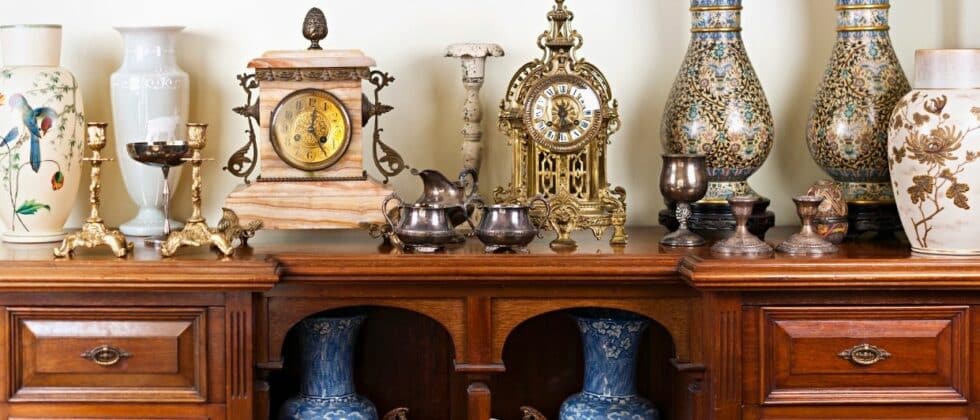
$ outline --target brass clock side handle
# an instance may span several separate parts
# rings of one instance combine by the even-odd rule
[[[383,182],[387,184],[390,178],[398,175],[405,170],[410,168],[399,153],[381,140],[382,129],[379,124],[379,117],[393,109],[393,107],[380,102],[380,91],[390,85],[396,79],[386,72],[375,70],[369,73],[368,80],[374,87],[374,100],[369,107],[362,106],[362,112],[366,117],[362,119],[362,126],[369,118],[374,117],[373,143],[372,145],[373,159],[376,167],[384,178]]]
[[[867,343],[864,343],[842,351],[837,356],[859,366],[871,366],[891,357],[892,355],[884,349]]]
[[[249,178],[256,168],[258,160],[258,151],[256,135],[256,128],[259,124],[259,100],[257,95],[253,98],[253,90],[259,88],[255,73],[251,74],[246,73],[236,76],[240,85],[246,93],[246,101],[244,106],[232,108],[234,112],[246,118],[248,123],[247,135],[248,139],[245,145],[234,152],[229,158],[226,165],[222,169],[227,171],[233,175],[242,178],[246,184],[250,183]]]
[[[132,357],[132,354],[116,347],[108,345],[101,345],[84,352],[80,356],[85,359],[91,361],[99,366],[108,367],[115,365],[121,361]]]

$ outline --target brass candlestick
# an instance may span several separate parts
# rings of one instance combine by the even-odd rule
[[[106,131],[107,123],[96,122],[88,124],[87,132],[88,136],[86,145],[92,152],[92,157],[83,159],[91,163],[90,202],[90,214],[79,232],[72,233],[66,236],[60,247],[53,249],[54,256],[61,258],[68,257],[79,247],[92,248],[102,245],[110,247],[116,257],[125,257],[133,248],[133,243],[127,242],[124,235],[120,231],[108,229],[100,215],[101,163],[113,159],[101,158],[101,151],[106,145]]]
[[[192,214],[181,230],[170,232],[160,250],[161,254],[165,257],[173,256],[180,247],[191,246],[195,247],[208,245],[216,247],[223,255],[228,256],[232,255],[237,247],[247,242],[262,225],[262,221],[255,221],[244,227],[239,224],[238,217],[232,210],[223,207],[223,216],[217,228],[213,229],[208,226],[202,214],[202,186],[201,167],[203,162],[211,159],[203,159],[201,151],[206,145],[207,124],[188,123],[188,143],[192,150],[192,156],[186,160],[192,164]],[[235,246],[235,239],[240,239],[239,244]]]
[[[827,241],[816,232],[813,226],[813,219],[817,213],[819,206],[824,199],[823,197],[811,196],[804,195],[795,197],[794,196],[793,200],[797,207],[797,211],[802,223],[802,227],[800,232],[793,235],[776,248],[780,252],[795,255],[821,255],[832,254],[838,252],[838,247]]]
[[[747,225],[753,209],[759,200],[757,196],[732,196],[727,199],[736,219],[736,227],[734,235],[713,245],[711,249],[712,253],[727,256],[763,256],[772,254],[773,248],[750,232]]]

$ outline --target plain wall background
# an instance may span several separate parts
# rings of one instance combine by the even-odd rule
[[[187,25],[178,43],[180,66],[192,76],[190,121],[210,123],[208,155],[216,160],[205,167],[205,212],[216,224],[221,204],[239,180],[220,170],[230,154],[245,142],[246,121],[230,111],[245,101],[234,75],[245,72],[247,62],[267,50],[306,48],[300,26],[308,7],[320,7],[327,15],[330,32],[324,48],[359,48],[376,59],[380,68],[398,78],[383,94],[382,101],[397,108],[382,118],[385,142],[397,149],[413,167],[438,169],[453,175],[462,165],[459,153],[463,91],[458,61],[443,56],[446,45],[458,42],[495,42],[504,46],[506,57],[490,60],[483,93],[485,148],[481,185],[484,193],[509,182],[511,160],[506,139],[496,130],[497,108],[512,75],[524,62],[541,56],[534,40],[547,28],[546,13],[552,8],[552,0],[272,1],[246,0],[170,0],[166,2],[102,0],[47,0],[42,8],[31,2],[0,1],[0,24],[57,23],[64,26],[62,63],[80,79],[88,120],[111,121],[108,77],[121,64],[122,42],[112,25]],[[690,19],[688,0],[570,0],[566,3],[576,16],[573,25],[586,39],[579,54],[603,69],[619,102],[623,126],[610,147],[609,176],[612,184],[626,187],[630,225],[654,225],[663,203],[657,186],[661,148],[659,135],[663,106],[688,45]],[[804,143],[804,130],[812,98],[830,55],[835,36],[834,0],[744,0],[743,38],[773,109],[776,125],[776,144],[764,167],[749,180],[757,191],[772,200],[778,224],[797,223],[790,198],[826,175],[813,163]],[[892,0],[891,35],[907,75],[912,79],[915,49],[980,47],[980,0]],[[103,170],[103,215],[111,226],[132,218],[136,208],[126,194],[117,165],[108,164]],[[190,213],[188,171],[174,200],[174,213],[182,219]],[[408,174],[393,180],[397,190],[410,200],[420,192],[420,181]],[[77,227],[86,211],[85,179],[70,224]],[[114,148],[104,149],[113,158]]]

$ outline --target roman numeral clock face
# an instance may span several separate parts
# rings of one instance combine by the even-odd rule
[[[558,152],[577,150],[593,137],[601,122],[601,105],[599,97],[592,87],[575,77],[560,77],[544,81],[532,94],[526,107],[525,123],[529,128],[533,138],[538,144]]]
[[[351,134],[351,125],[349,115],[341,102],[331,93],[317,89],[304,89],[292,93],[280,101],[272,115],[271,132],[271,141],[278,156],[289,165],[305,171],[316,171],[328,168],[342,158],[350,142]]]

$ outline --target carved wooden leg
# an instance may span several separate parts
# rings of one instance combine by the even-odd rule
[[[673,407],[674,418],[681,419],[698,419],[707,418],[705,407],[707,401],[705,377],[705,367],[699,364],[680,362],[672,358],[671,363],[675,371]]]
[[[226,356],[226,399],[228,419],[245,420],[251,420],[254,408],[252,398],[253,374],[254,366],[252,354],[253,350],[252,321],[252,298],[250,292],[239,292],[226,294],[225,348]]]
[[[705,334],[708,339],[704,354],[707,358],[711,400],[710,418],[719,419],[741,419],[741,310],[740,301],[736,295],[728,293],[707,293],[702,302],[705,330]]]
[[[488,386],[483,382],[471,382],[467,389],[467,420],[489,420],[491,417],[491,392]]]

